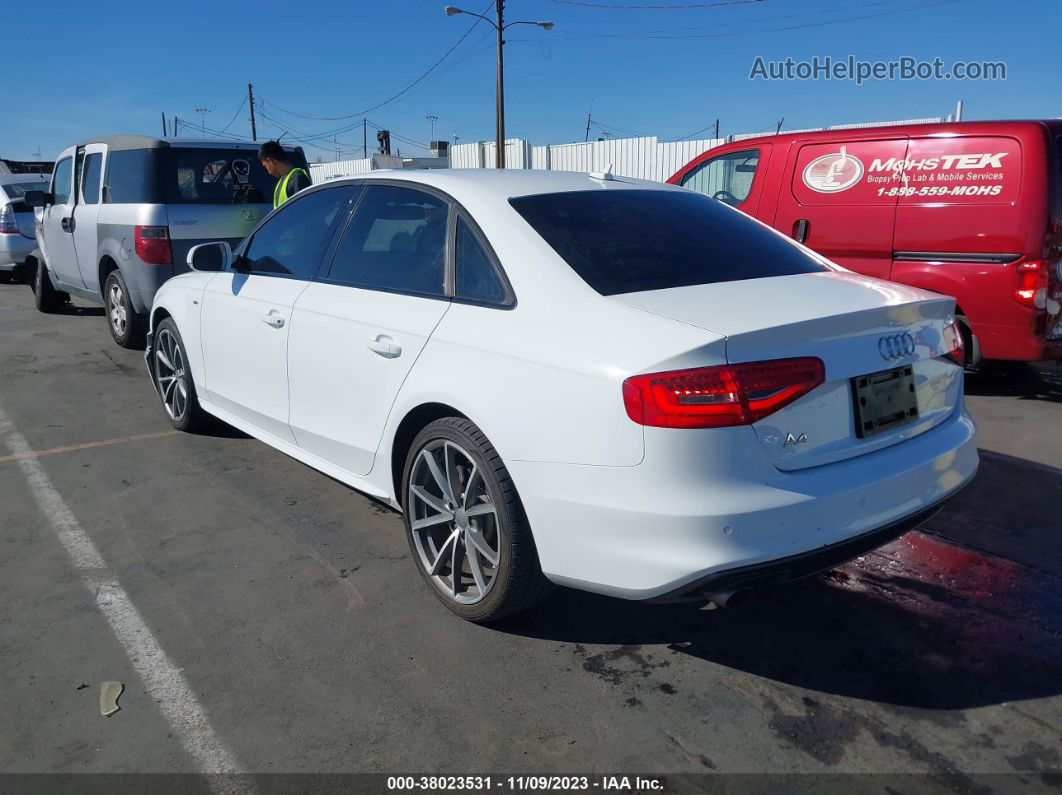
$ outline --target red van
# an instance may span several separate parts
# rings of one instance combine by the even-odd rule
[[[1062,357],[1062,121],[1013,121],[876,127],[760,137],[719,146],[698,156],[669,179],[741,209],[853,271],[954,296],[967,334],[969,364],[983,359],[1032,361]]]

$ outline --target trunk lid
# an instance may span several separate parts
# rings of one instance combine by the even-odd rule
[[[611,296],[614,301],[726,336],[727,361],[734,363],[807,356],[819,357],[825,364],[825,383],[795,402],[753,424],[753,429],[770,461],[781,470],[795,470],[822,465],[872,452],[924,433],[950,417],[962,400],[962,368],[942,358],[946,353],[945,330],[953,316],[954,302],[951,298],[842,271],[746,280]],[[853,378],[909,365],[918,407],[918,417],[872,434],[861,435],[857,427]]]

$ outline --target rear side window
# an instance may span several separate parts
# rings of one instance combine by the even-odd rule
[[[338,248],[328,276],[329,280],[364,288],[440,296],[445,294],[445,257],[448,204],[435,196],[418,190],[401,187],[375,185],[368,188]]]
[[[276,181],[264,170],[254,149],[174,148],[166,150],[161,171],[161,182],[164,204],[226,204],[271,203]]]
[[[321,257],[332,236],[334,224],[341,211],[346,207],[352,193],[352,188],[344,186],[311,192],[288,202],[255,233],[244,256],[250,271],[259,274],[285,275],[301,279],[310,279],[316,275]]]
[[[26,191],[48,191],[48,184],[45,182],[22,182],[22,183],[3,184],[0,189],[10,199],[19,199],[24,198]]]
[[[99,152],[94,152],[86,156],[82,174],[82,198],[85,204],[94,204],[99,203],[103,155]]]
[[[457,218],[455,262],[456,268],[456,293],[458,297],[470,300],[494,303],[501,303],[506,299],[506,293],[501,281],[489,257],[470,226],[461,218]]]
[[[161,150],[155,149],[140,149],[136,150],[112,151],[108,156],[103,195],[103,203],[160,203],[157,189],[156,168]]]
[[[71,189],[72,167],[72,159],[68,157],[59,161],[55,167],[53,177],[53,201],[55,205],[65,204],[69,201]]]
[[[750,192],[760,156],[759,149],[726,154],[710,159],[683,177],[682,186],[712,197],[735,207],[746,200]]]
[[[829,271],[826,266],[750,218],[698,193],[681,190],[598,190],[539,195],[510,199],[511,205],[595,291],[607,295],[749,279]]]

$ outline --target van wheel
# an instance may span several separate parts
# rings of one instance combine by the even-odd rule
[[[32,288],[35,295],[35,305],[38,311],[46,313],[55,313],[60,311],[65,305],[69,299],[69,295],[54,288],[46,272],[46,266],[43,260],[37,263]]]
[[[479,428],[467,419],[452,417],[433,421],[414,438],[404,468],[402,498],[407,537],[415,564],[432,591],[454,614],[473,622],[488,623],[528,609],[548,595],[553,587],[541,572],[532,533],[516,489],[499,455]]]
[[[154,347],[152,354],[151,370],[154,375],[157,390],[169,420],[176,429],[187,432],[197,432],[209,423],[211,417],[200,407],[185,348],[175,323],[171,318],[166,318],[158,325],[154,338]]]
[[[147,318],[146,314],[137,313],[133,307],[127,286],[120,271],[116,269],[110,272],[106,280],[104,290],[104,300],[112,339],[120,346],[128,349],[143,349],[146,339]]]

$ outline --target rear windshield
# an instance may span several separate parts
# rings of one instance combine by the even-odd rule
[[[223,204],[272,203],[275,181],[263,168],[254,149],[171,147],[167,148],[119,151],[111,153],[108,159],[105,201],[111,203],[193,204]],[[290,154],[295,165],[307,169],[305,158],[300,150]]]
[[[25,182],[4,184],[0,185],[0,189],[6,194],[9,199],[19,199],[24,197],[26,192],[35,190],[40,191],[48,191],[48,182],[35,181],[37,182]]]
[[[511,205],[593,289],[604,295],[627,293],[730,281],[828,271],[827,267],[748,217],[704,195],[684,190],[603,190],[539,195],[510,199]]]

